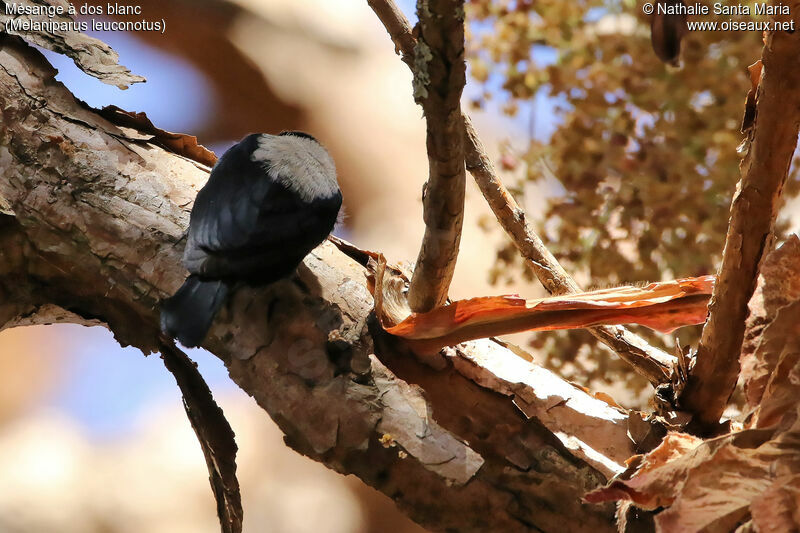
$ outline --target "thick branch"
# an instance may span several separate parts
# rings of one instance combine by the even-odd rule
[[[354,474],[390,496],[417,521],[432,529],[477,530],[612,531],[613,509],[581,504],[582,495],[617,470],[634,448],[627,436],[628,415],[539,369],[498,346],[490,354],[476,342],[455,350],[437,372],[408,355],[369,318],[372,305],[363,268],[327,243],[308,256],[294,278],[264,288],[239,290],[214,324],[206,347],[225,362],[232,378],[279,423],[290,446],[338,471]],[[80,103],[57,81],[42,56],[15,38],[7,38],[0,52],[0,105],[4,112],[0,148],[0,203],[15,215],[0,217],[0,238],[7,247],[0,248],[0,272],[17,272],[15,292],[0,292],[4,300],[27,294],[37,297],[17,313],[32,313],[48,302],[71,312],[78,321],[102,319],[120,342],[151,351],[158,347],[158,300],[176,289],[187,273],[179,264],[192,197],[207,175],[208,168],[165,151],[139,131],[113,124]],[[12,311],[3,311],[0,320],[19,323]]]
[[[732,201],[729,225],[722,262],[709,309],[709,318],[704,328],[698,350],[696,363],[680,401],[681,407],[694,413],[698,425],[709,427],[718,422],[734,389],[739,372],[739,358],[748,310],[747,305],[754,291],[761,262],[772,246],[774,225],[780,205],[781,194],[797,143],[800,115],[800,32],[771,31],[767,33],[762,57],[763,75],[758,91],[755,123],[749,140],[749,149],[740,166],[742,176]],[[795,28],[800,24],[800,2],[791,2],[791,16],[774,17],[774,21],[795,19]]]
[[[464,42],[464,0],[418,0],[419,36],[414,49],[414,98],[422,106],[426,118],[429,177],[423,193],[425,232],[409,290],[409,303],[413,311],[424,312],[444,304],[453,275],[458,253],[463,222],[465,179],[463,136],[463,123],[461,119],[460,100],[465,81]]]
[[[464,140],[466,165],[499,222],[537,277],[548,292],[555,295],[580,291],[580,287],[558,262],[546,247],[541,239],[527,223],[525,214],[503,184],[496,172],[494,165],[488,156],[468,116],[463,114],[465,142]],[[676,358],[648,344],[644,339],[619,326],[589,328],[590,333],[611,349],[654,385],[668,382]],[[386,28],[403,60],[413,71],[415,67],[412,59],[415,52],[415,40],[409,29],[409,23],[392,0],[369,0],[369,4]]]

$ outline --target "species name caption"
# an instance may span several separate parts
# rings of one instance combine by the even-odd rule
[[[143,17],[143,9],[138,5],[130,5],[115,3],[109,3],[98,5],[90,5],[84,4],[77,7],[71,3],[63,5],[24,4],[5,1],[5,14],[14,17],[6,21],[5,32],[39,32],[72,31],[85,32],[90,30],[95,31],[139,31],[164,33],[166,29],[166,23],[164,19],[156,20],[149,20]],[[94,18],[78,20],[72,20],[76,16],[123,16],[142,17],[138,20],[128,21],[118,21]]]

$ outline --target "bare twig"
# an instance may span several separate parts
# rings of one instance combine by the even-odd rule
[[[469,118],[465,115],[465,131],[467,139],[466,164],[499,222],[537,277],[548,292],[555,295],[582,291],[580,287],[558,262],[526,220],[526,215],[502,183]],[[668,381],[674,360],[672,356],[650,345],[643,339],[620,326],[599,326],[587,330],[594,336],[615,352],[639,373],[655,385]]]
[[[512,240],[546,290],[553,295],[578,292],[582,289],[557,261],[538,235],[527,222],[525,213],[519,206],[497,175],[494,165],[481,142],[469,117],[465,115],[464,120],[468,149],[466,157],[466,165],[500,224]]]
[[[755,122],[747,140],[750,148],[740,165],[742,177],[731,204],[731,215],[720,271],[709,309],[710,313],[698,348],[697,359],[679,404],[694,414],[698,429],[710,429],[718,422],[735,386],[740,368],[738,360],[744,334],[747,305],[753,293],[762,260],[771,247],[773,239],[772,230],[779,210],[781,193],[797,142],[800,117],[800,32],[771,31],[767,33],[762,56],[763,76],[758,92]],[[800,2],[792,2],[791,18],[800,16]],[[788,21],[790,16],[774,18]]]
[[[161,339],[160,349],[165,366],[173,375],[182,393],[184,409],[201,446],[206,462],[209,474],[209,479],[217,504],[217,511],[222,533],[242,533],[243,512],[239,484],[236,474],[236,455],[238,450],[234,433],[223,412],[214,399],[208,386],[199,372],[196,364],[169,339]]]
[[[367,0],[368,4],[378,17],[383,23],[396,47],[396,52],[400,55],[402,60],[407,64],[410,69],[414,69],[413,51],[417,40],[412,35],[411,25],[397,5],[393,1],[377,0]]]
[[[547,291],[555,295],[581,291],[580,287],[568,274],[549,251],[536,233],[526,222],[525,214],[500,180],[468,116],[463,115],[465,140],[465,153],[466,165],[500,223]],[[655,385],[668,381],[675,359],[668,354],[649,345],[645,340],[621,326],[589,328],[591,333],[615,352],[638,372]],[[413,60],[415,41],[408,22],[392,0],[367,0],[389,33],[404,62],[414,70]]]
[[[414,99],[423,106],[427,127],[427,148],[429,164],[429,176],[423,195],[424,218],[426,229],[409,290],[409,304],[414,311],[427,311],[445,303],[457,260],[463,221],[465,182],[463,135],[463,123],[461,119],[460,100],[465,81],[464,44],[464,0],[421,0],[418,5],[419,26],[419,39],[414,46]],[[404,35],[408,35],[406,26]]]

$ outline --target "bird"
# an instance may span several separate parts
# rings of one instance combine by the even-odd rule
[[[336,224],[342,202],[334,161],[326,149],[312,135],[298,131],[284,131],[276,135],[261,133],[248,135],[224,153],[214,166],[207,182],[197,194],[192,210],[182,263],[190,274],[175,294],[161,301],[160,325],[163,332],[187,347],[197,347],[203,342],[215,316],[235,288],[241,284],[256,286],[271,284],[292,274],[305,257],[326,239]]]

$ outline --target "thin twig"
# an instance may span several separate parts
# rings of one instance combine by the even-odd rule
[[[460,99],[466,79],[466,69],[464,59],[464,0],[422,1],[418,2],[419,38],[414,45],[413,71],[414,77],[414,99],[422,106],[426,120],[429,175],[423,194],[425,232],[409,289],[408,300],[412,310],[420,312],[428,311],[445,303],[457,260],[463,223],[465,188],[465,174],[463,136],[463,122],[461,118]],[[407,23],[394,32],[408,47],[410,36]]]
[[[468,116],[462,115],[465,139],[464,145],[466,165],[500,223],[544,287],[550,294],[561,294],[580,291],[580,287],[568,274],[549,251],[534,230],[527,224],[524,212],[518,205],[499,178],[493,165],[477,135]],[[668,381],[675,358],[648,344],[645,340],[621,326],[589,328],[591,333],[615,352],[638,372],[655,385]],[[413,70],[415,41],[408,22],[392,0],[367,0],[387,30],[403,60]]]
[[[548,292],[554,295],[578,292],[582,289],[557,261],[538,235],[527,222],[525,213],[501,181],[492,162],[479,138],[469,117],[464,115],[465,131],[469,147],[466,158],[466,165],[499,222]]]
[[[555,295],[582,291],[580,287],[564,269],[544,244],[542,240],[527,222],[525,214],[503,184],[474,129],[469,117],[464,116],[467,140],[466,164],[499,222],[547,291]],[[587,329],[591,334],[615,352],[639,373],[655,385],[668,381],[674,360],[672,356],[650,345],[643,339],[620,326],[600,326]]]
[[[398,53],[410,69],[414,70],[413,52],[416,41],[413,35],[410,23],[399,8],[393,1],[377,0],[367,0],[368,4],[382,22],[389,33],[392,40],[396,47],[396,53]]]
[[[242,533],[243,513],[239,483],[236,474],[236,456],[238,449],[233,431],[194,362],[169,339],[160,338],[159,343],[164,365],[173,375],[182,393],[184,408],[191,425],[195,432],[204,454],[209,474],[209,479],[217,505],[217,511],[222,533]]]
[[[740,165],[742,177],[732,201],[731,214],[721,266],[709,309],[709,318],[704,327],[697,354],[697,360],[680,400],[680,406],[693,413],[698,430],[711,430],[717,424],[734,389],[740,370],[739,359],[748,311],[747,305],[753,293],[762,260],[773,244],[773,228],[780,206],[781,194],[797,143],[800,113],[800,32],[771,31],[767,33],[762,58],[764,68],[757,98],[755,122],[748,136],[749,150]],[[796,18],[800,6],[793,2],[791,16]],[[788,21],[788,16],[777,17]]]

